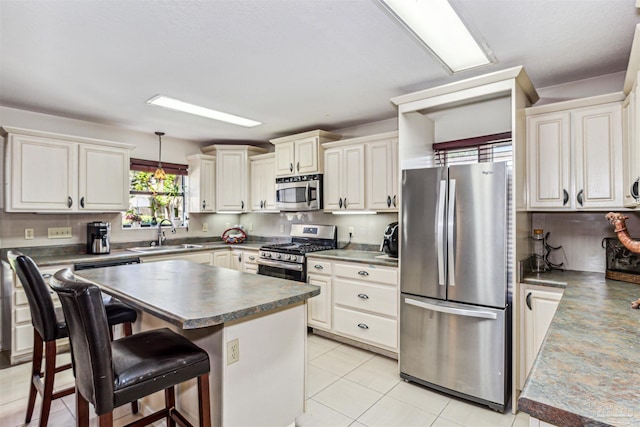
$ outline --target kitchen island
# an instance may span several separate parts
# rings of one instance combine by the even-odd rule
[[[630,302],[640,298],[640,285],[606,279],[602,273],[588,273],[567,271],[546,273],[524,279],[525,283],[543,284],[547,280],[550,285],[567,284],[564,293],[533,367],[518,401],[518,409],[531,414],[533,427],[538,420],[558,426],[640,426],[640,381],[640,310],[631,309]]]
[[[163,261],[86,270],[75,273],[78,277],[96,284],[106,293],[118,298],[142,313],[134,327],[136,331],[168,326],[190,339],[208,352],[211,363],[211,402],[213,426],[281,426],[294,425],[296,417],[303,413],[305,398],[306,307],[305,300],[319,294],[320,288],[311,285],[264,276],[250,274],[183,261]],[[197,406],[195,383],[179,387],[180,408],[189,416],[195,418]],[[161,395],[142,403],[153,407],[160,402]]]

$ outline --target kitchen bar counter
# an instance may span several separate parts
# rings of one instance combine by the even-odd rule
[[[631,309],[630,303],[640,297],[640,285],[606,279],[602,273],[569,272],[551,272],[525,278],[523,282],[556,286],[566,285],[565,291],[533,367],[518,401],[518,408],[539,420],[558,426],[575,426],[640,425],[640,380],[640,310]]]
[[[374,251],[351,250],[345,249],[333,249],[335,250],[330,250],[315,252],[306,255],[307,257],[320,258],[343,261],[365,263],[365,264],[378,265],[393,267],[398,267],[398,259],[389,257],[380,252]]]
[[[80,277],[96,284],[105,292],[140,310],[146,311],[183,329],[191,329],[207,327],[266,312],[300,302],[319,294],[320,288],[312,285],[266,276],[247,274],[232,270],[176,260],[85,270],[75,273]]]
[[[133,327],[137,331],[168,327],[183,335],[208,352],[211,365],[210,381],[212,414],[212,425],[217,426],[291,426],[303,412],[305,399],[306,307],[305,300],[320,293],[319,287],[298,282],[257,275],[180,260],[172,260],[85,270],[74,273],[79,277],[96,284],[105,292],[118,298],[142,312]],[[195,384],[179,387],[177,400],[181,409],[193,423],[199,403],[193,397]],[[148,406],[155,409],[162,405],[161,393],[142,400],[143,407]]]

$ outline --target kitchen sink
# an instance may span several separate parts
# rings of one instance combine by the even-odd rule
[[[193,244],[182,244],[178,245],[172,245],[154,246],[136,247],[128,248],[126,249],[133,252],[144,253],[154,253],[170,251],[174,251],[184,249],[194,249],[203,248],[203,245]]]

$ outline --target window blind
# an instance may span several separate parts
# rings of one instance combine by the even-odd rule
[[[511,132],[501,133],[471,138],[437,143],[433,143],[434,157],[437,166],[445,166],[459,164],[468,164],[486,162],[508,162],[511,167],[512,160],[512,147]]]

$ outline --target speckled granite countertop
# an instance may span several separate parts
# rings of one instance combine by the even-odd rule
[[[238,249],[257,250],[266,242],[245,242],[241,244],[227,244],[220,241],[218,242],[200,242],[196,243],[201,248],[178,248],[145,253],[131,251],[123,248],[119,249],[112,249],[111,254],[102,254],[98,255],[82,253],[78,251],[73,251],[73,248],[65,248],[61,250],[55,247],[43,248],[17,248],[21,251],[30,256],[35,260],[39,267],[45,267],[55,265],[105,261],[114,260],[124,260],[132,258],[141,258],[171,254],[180,254],[205,251],[232,249]],[[6,250],[2,250],[2,259],[6,259]],[[164,246],[171,246],[175,244],[168,241]]]
[[[630,308],[630,302],[640,297],[640,285],[606,279],[602,273],[550,272],[532,278],[537,281],[531,282],[525,277],[525,282],[539,284],[546,279],[551,282],[566,283],[566,287],[557,311],[518,402],[518,408],[538,419],[559,426],[639,426],[640,422],[640,311]]]
[[[320,258],[343,261],[364,263],[374,265],[378,265],[394,267],[398,267],[398,260],[382,254],[381,252],[373,251],[350,250],[344,249],[337,249],[333,250],[329,250],[316,252],[307,255],[307,257]]]
[[[303,301],[320,293],[320,287],[299,282],[240,272],[234,270],[198,264],[186,261],[175,260],[84,270],[75,274],[96,284],[105,292],[114,296],[137,309],[143,310],[185,329],[203,328],[288,306]]]

